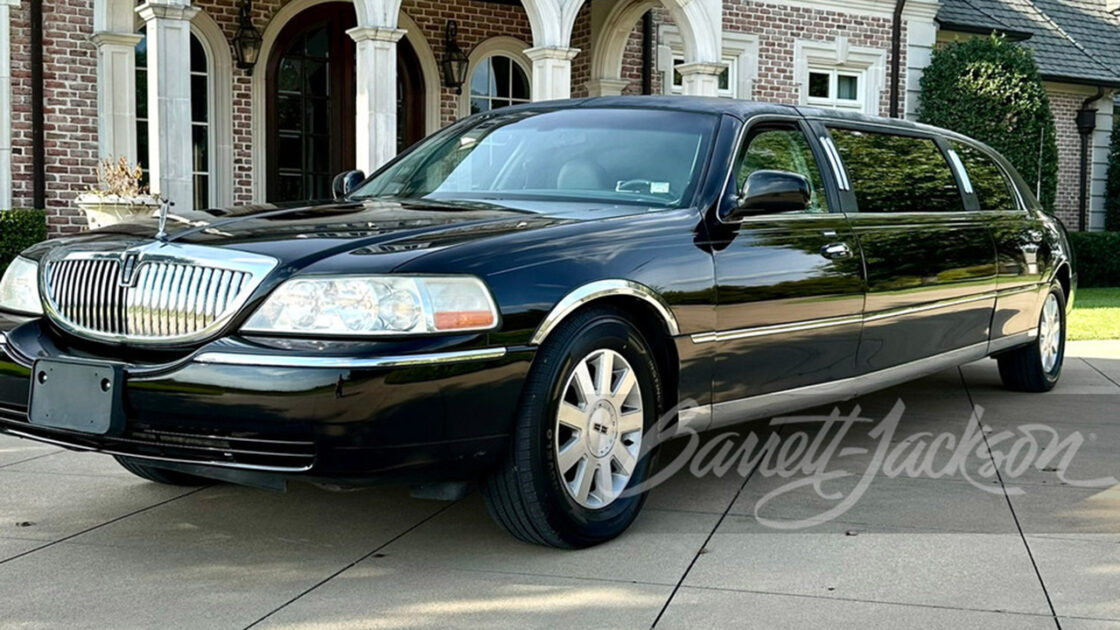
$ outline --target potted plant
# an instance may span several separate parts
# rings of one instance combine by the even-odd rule
[[[125,223],[142,216],[151,216],[159,211],[161,200],[150,193],[147,187],[142,184],[142,171],[139,165],[130,165],[126,157],[122,157],[117,160],[109,158],[99,163],[98,168],[99,187],[91,189],[77,197],[76,203],[86,216],[91,230],[119,223]]]

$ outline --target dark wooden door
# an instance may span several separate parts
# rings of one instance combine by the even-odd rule
[[[397,144],[398,152],[404,150],[422,139],[426,132],[425,105],[425,86],[420,67],[419,57],[407,39],[401,39],[398,43],[398,78],[397,105],[398,125]]]
[[[355,91],[354,72],[355,44],[346,31],[357,24],[353,5],[348,3],[328,3],[306,10],[290,22],[279,35],[274,50],[267,62],[267,133],[268,137],[267,192],[269,201],[285,201],[329,198],[331,180],[337,173],[355,167]]]

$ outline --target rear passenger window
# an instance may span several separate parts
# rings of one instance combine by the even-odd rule
[[[977,148],[958,142],[952,142],[951,147],[961,160],[982,211],[1010,211],[1018,209],[1010,183],[998,165],[987,155]]]
[[[942,212],[964,211],[963,201],[953,173],[945,157],[934,141],[930,139],[844,129],[830,129],[830,133],[845,167],[861,213]]]

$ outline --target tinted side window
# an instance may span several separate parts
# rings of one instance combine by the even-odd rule
[[[829,211],[821,172],[806,137],[798,127],[768,127],[751,131],[736,174],[737,190],[741,190],[749,175],[758,170],[773,170],[793,172],[804,176],[809,182],[812,194],[807,212],[821,213]]]
[[[964,210],[963,203],[955,178],[946,159],[934,141],[930,139],[843,129],[830,129],[830,133],[843,161],[857,200],[859,212],[947,212]]]
[[[982,211],[1010,211],[1018,208],[1010,183],[996,163],[987,155],[975,147],[957,142],[952,142],[951,146],[962,162]]]

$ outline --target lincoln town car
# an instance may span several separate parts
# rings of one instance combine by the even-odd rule
[[[109,454],[127,470],[151,482],[190,485],[227,482],[277,490],[296,480],[343,488],[389,483],[409,484],[420,497],[454,498],[477,486],[496,522],[519,540],[563,548],[589,547],[621,534],[641,511],[661,436],[716,428],[847,399],[985,357],[996,359],[1005,387],[1025,392],[1049,391],[1063,371],[1066,319],[1078,283],[1066,235],[1009,162],[986,145],[952,132],[916,124],[795,106],[684,97],[608,97],[522,105],[467,117],[415,145],[368,177],[354,170],[334,178],[334,199],[225,209],[177,210],[42,243],[16,257],[0,282],[0,432],[71,449]]]

